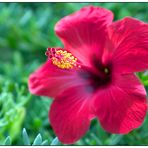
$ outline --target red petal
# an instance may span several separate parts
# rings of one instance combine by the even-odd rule
[[[43,65],[36,71],[30,75],[29,80],[29,89],[31,93],[38,95],[44,96],[53,97],[57,96],[60,92],[65,90],[65,89],[70,87],[71,86],[75,86],[85,82],[82,81],[84,80],[79,79],[77,75],[76,70],[63,70],[59,68],[58,68],[52,64],[48,61]]]
[[[106,26],[112,23],[113,16],[112,12],[100,7],[88,6],[81,9],[77,12],[62,19],[56,24],[55,29],[56,33],[60,38],[64,44],[67,50],[68,48],[72,54],[76,56],[83,63],[87,65],[89,64],[89,57],[93,55],[101,57],[104,46],[105,39],[106,35]]]
[[[142,71],[148,69],[148,24],[146,24],[142,22],[132,18],[125,18],[125,19],[118,21],[114,23],[110,26],[108,30],[109,34],[109,40],[110,40],[107,45],[108,51],[106,52],[109,52],[104,55],[106,56],[111,56],[115,72],[123,73],[132,72],[137,72]],[[107,60],[107,57],[103,57],[106,58]],[[108,54],[110,55],[106,55],[106,54]]]
[[[87,93],[87,91],[82,88],[84,87],[74,87],[67,90],[55,99],[52,105],[51,104],[51,109],[49,115],[51,125],[53,128],[60,141],[67,144],[71,144],[75,142],[81,138],[87,131],[89,128],[91,117],[92,117],[89,110],[89,103],[90,95],[92,94]]]
[[[142,123],[146,114],[147,109],[146,104],[146,93],[144,88],[140,83],[136,76],[132,74],[128,74],[130,75],[124,75],[120,76],[117,80],[115,80],[108,90],[100,90],[97,95],[95,99],[94,105],[96,109],[96,113],[98,117],[103,128],[107,131],[111,133],[125,134],[129,132],[135,128],[139,127]]]

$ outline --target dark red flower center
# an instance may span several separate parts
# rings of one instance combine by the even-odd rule
[[[92,60],[92,67],[94,68],[86,68],[86,67],[80,70],[79,74],[80,76],[88,81],[89,81],[90,86],[94,89],[91,89],[94,91],[100,88],[100,87],[104,87],[108,86],[111,82],[112,78],[112,67],[110,63],[109,63],[106,65],[105,65],[99,60],[95,57],[93,57]]]

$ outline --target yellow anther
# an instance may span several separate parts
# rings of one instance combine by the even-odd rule
[[[78,64],[77,59],[78,58],[76,58],[70,53],[64,50],[56,50],[54,56],[51,57],[51,60],[53,64],[54,65],[62,69],[71,69],[75,67],[80,67],[78,68],[82,67]]]

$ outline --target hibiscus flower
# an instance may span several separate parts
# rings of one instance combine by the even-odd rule
[[[143,123],[146,113],[147,108],[146,91],[135,74],[135,72],[143,71],[148,69],[148,24],[133,18],[127,17],[119,21],[113,22],[113,15],[111,11],[100,7],[87,6],[74,13],[63,18],[55,26],[55,31],[57,35],[61,40],[64,45],[64,48],[56,47],[58,48],[48,48],[46,54],[48,56],[46,63],[29,76],[29,89],[31,93],[36,95],[52,97],[53,99],[49,113],[49,117],[50,123],[60,141],[67,144],[73,143],[80,139],[88,130],[92,119],[97,118],[104,129],[108,132],[118,134],[127,134],[132,130],[139,127]]]

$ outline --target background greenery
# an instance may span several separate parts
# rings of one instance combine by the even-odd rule
[[[28,76],[32,72],[44,62],[45,62],[46,58],[44,54],[47,47],[60,46],[61,43],[54,33],[54,26],[56,22],[64,16],[69,14],[79,9],[84,6],[89,5],[101,6],[106,8],[112,10],[115,16],[115,20],[121,19],[126,16],[131,16],[146,22],[148,21],[148,3],[0,3],[0,145],[39,145],[62,145],[55,136],[48,120],[48,112],[51,101],[50,99],[43,97],[38,97],[30,94],[28,90],[27,83]],[[148,118],[145,119],[144,125],[139,128],[126,135],[117,135],[106,133],[100,126],[99,124],[95,119],[92,123],[89,132],[74,145],[148,145]],[[138,74],[146,88],[148,87],[148,75],[146,71]]]

